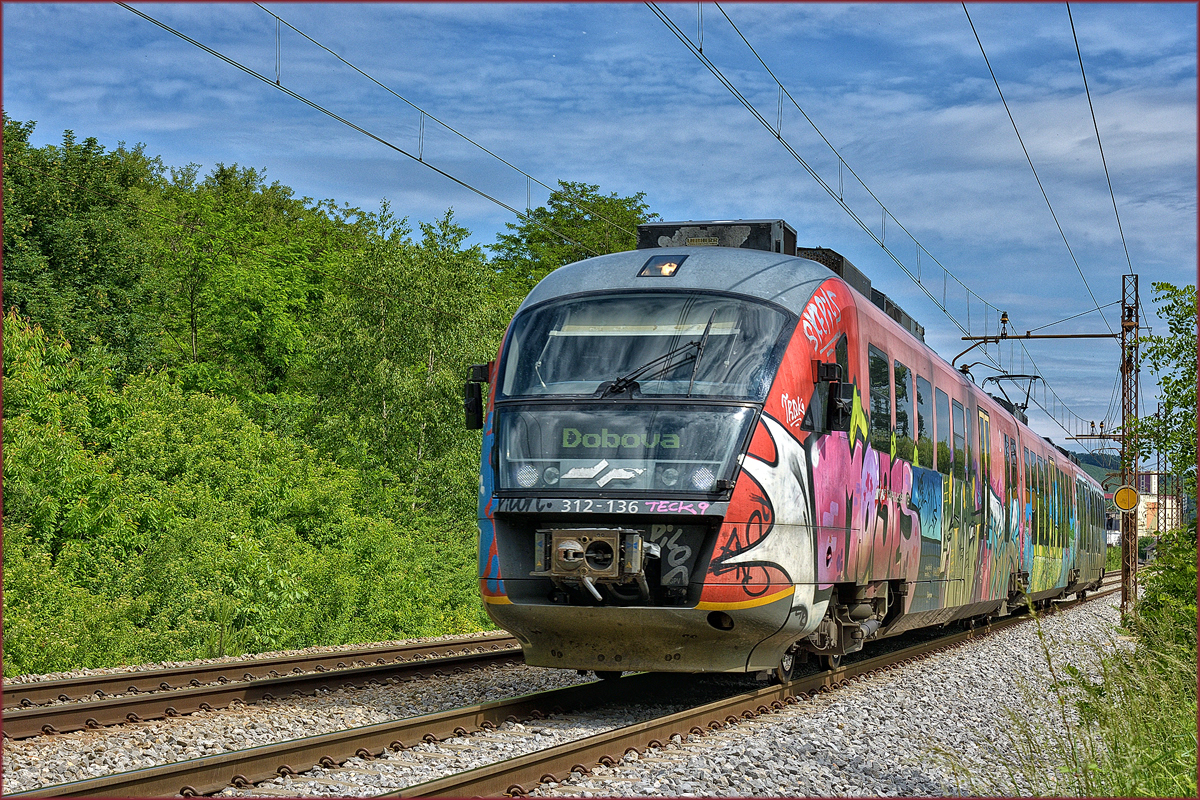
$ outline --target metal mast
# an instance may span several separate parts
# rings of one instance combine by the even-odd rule
[[[1139,315],[1138,274],[1125,274],[1123,278],[1122,315],[1120,338],[1122,354],[1121,370],[1122,386],[1121,485],[1137,487],[1138,474],[1138,453],[1136,429],[1138,406],[1138,390],[1139,358],[1138,336],[1140,324]],[[1137,544],[1137,507],[1131,512],[1123,512],[1121,518],[1122,574],[1121,613],[1126,613],[1137,596],[1138,549]]]

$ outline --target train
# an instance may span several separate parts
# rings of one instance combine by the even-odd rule
[[[798,664],[813,660],[827,670],[870,643],[914,629],[985,621],[1099,587],[1104,574],[1105,534],[1103,489],[1062,450],[1030,429],[1022,406],[986,392],[924,343],[924,329],[834,249],[798,247],[796,231],[784,220],[651,222],[638,228],[638,247],[561,266],[539,282],[516,310],[493,362],[472,366],[464,390],[466,425],[482,430],[478,511],[478,586],[489,618],[519,640],[529,665],[592,671],[604,679],[632,671],[754,673],[786,682]]]

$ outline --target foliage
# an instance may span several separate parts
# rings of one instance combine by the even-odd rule
[[[1162,416],[1145,416],[1138,421],[1137,432],[1140,454],[1144,459],[1156,452],[1162,453],[1171,473],[1183,477],[1183,497],[1195,497],[1197,489],[1196,474],[1197,413],[1197,305],[1196,286],[1190,285],[1180,288],[1164,282],[1155,282],[1153,286],[1159,314],[1166,319],[1168,334],[1140,337],[1139,344],[1142,356],[1158,379]]]
[[[218,649],[233,652],[436,633],[451,629],[477,629],[485,623],[474,594],[474,559],[464,544],[471,538],[466,526],[450,532],[429,523],[413,529],[376,514],[366,515],[354,473],[323,458],[305,444],[264,431],[230,400],[199,392],[185,392],[162,372],[139,374],[118,391],[99,361],[75,358],[68,344],[10,314],[4,320],[5,347],[5,674],[210,655]]]
[[[93,137],[78,142],[73,132],[66,131],[59,147],[30,148],[29,141],[35,123],[18,123],[4,115],[3,259],[6,308],[15,308],[80,346],[99,341],[111,347],[119,371],[131,374],[149,363],[155,348],[152,320],[142,280],[152,267],[140,208],[163,181],[161,161],[147,156],[141,146],[107,152]]]
[[[10,314],[4,320],[4,627],[5,675],[470,630],[488,624],[477,595],[474,517],[481,434],[462,425],[461,387],[469,365],[494,359],[510,316],[535,280],[568,260],[635,246],[632,231],[647,216],[642,194],[622,198],[586,184],[563,183],[533,218],[500,237],[491,262],[450,213],[411,228],[384,203],[378,213],[300,197],[256,169],[221,163],[203,176],[198,166],[166,167],[139,145],[108,150],[67,130],[58,146],[32,147],[33,123],[5,119],[3,256]],[[548,225],[584,247],[574,251],[546,232]]]
[[[552,191],[546,205],[533,209],[522,223],[505,225],[512,233],[498,235],[496,244],[492,246],[498,266],[512,287],[511,292],[522,297],[545,275],[563,265],[591,257],[636,248],[636,226],[658,217],[648,213],[644,192],[621,198],[615,194],[601,195],[598,186],[577,182],[559,181],[559,188]]]
[[[494,297],[495,275],[478,247],[462,247],[468,231],[455,223],[450,212],[434,224],[421,224],[421,242],[413,242],[406,220],[394,218],[386,205],[373,217],[361,251],[344,256],[337,268],[355,288],[330,301],[320,322],[313,383],[317,396],[312,438],[344,463],[356,463],[375,477],[384,491],[413,511],[473,518],[480,434],[463,429],[461,392],[467,364],[486,362],[495,356],[508,307]]]

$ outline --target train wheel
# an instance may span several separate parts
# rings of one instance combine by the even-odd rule
[[[623,671],[617,670],[596,670],[595,675],[602,680],[613,680],[621,677]]]
[[[774,679],[776,683],[783,684],[790,682],[794,673],[796,662],[795,655],[789,652],[784,654],[774,672]]]
[[[1077,592],[1076,596],[1078,600],[1082,601],[1086,599],[1089,593],[1085,590],[1081,591]]]
[[[818,662],[821,668],[825,670],[833,670],[839,668],[842,662],[842,654],[831,654],[829,655],[819,655]]]

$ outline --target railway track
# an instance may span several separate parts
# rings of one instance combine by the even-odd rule
[[[504,634],[436,642],[316,653],[282,657],[5,685],[2,735],[16,739],[179,715],[228,706],[382,682],[480,668],[497,663],[522,660],[517,640]]]
[[[211,794],[230,787],[246,788],[278,776],[298,776],[318,765],[328,774],[353,757],[369,761],[415,745],[453,740],[449,747],[468,748],[471,733],[491,731],[506,723],[595,707],[616,700],[653,703],[677,688],[682,676],[643,674],[487,703],[140,770],[10,795],[14,797],[118,797]],[[674,737],[714,731],[807,699],[817,692],[831,691],[855,681],[1026,621],[1029,616],[1019,616],[870,658],[777,685],[734,694],[690,708],[398,790],[390,795],[404,797],[521,795],[540,782],[557,780],[570,772],[588,772],[591,764],[613,764],[629,752],[660,746]],[[1090,597],[1101,597],[1119,590],[1107,584]],[[1067,608],[1081,602],[1077,600],[1058,604]]]

